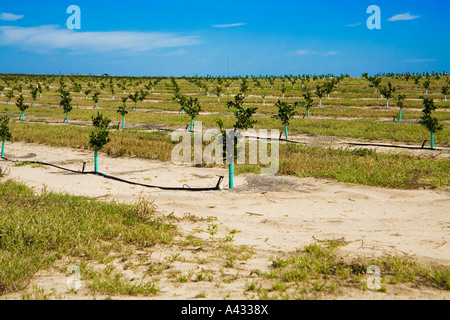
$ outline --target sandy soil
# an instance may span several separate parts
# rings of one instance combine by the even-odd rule
[[[340,250],[350,258],[375,257],[387,253],[450,266],[450,246],[448,242],[450,231],[450,187],[434,190],[393,190],[348,184],[311,178],[277,177],[254,175],[240,175],[235,177],[235,190],[228,190],[227,170],[220,168],[201,168],[181,166],[135,158],[114,158],[99,154],[99,170],[104,173],[130,180],[154,185],[204,187],[215,186],[220,175],[224,175],[224,190],[207,192],[167,191],[134,186],[96,176],[75,174],[44,166],[38,167],[27,166],[16,167],[11,163],[0,161],[0,166],[9,168],[8,178],[25,183],[39,192],[43,190],[94,197],[101,200],[113,200],[130,203],[135,202],[142,196],[154,199],[160,213],[166,215],[172,213],[183,220],[177,223],[186,236],[201,225],[206,229],[205,217],[217,217],[218,231],[217,237],[225,237],[233,229],[240,231],[234,235],[233,246],[251,246],[256,254],[236,269],[225,269],[214,264],[204,265],[190,262],[192,257],[210,252],[196,252],[195,248],[159,246],[144,252],[136,252],[135,260],[144,257],[161,261],[177,252],[186,257],[183,262],[173,262],[181,272],[204,270],[221,274],[225,278],[236,278],[237,274],[246,275],[239,281],[223,281],[221,285],[207,282],[181,284],[169,279],[159,283],[162,292],[153,298],[160,299],[182,299],[193,298],[198,292],[208,292],[206,299],[244,299],[245,284],[250,281],[249,270],[270,267],[270,257],[287,254],[316,241],[336,239],[343,239],[349,243]],[[67,148],[57,148],[34,144],[8,143],[5,156],[12,159],[45,161],[80,171],[84,161],[88,162],[86,170],[93,170],[93,154],[89,151]],[[397,285],[386,293],[348,289],[337,298],[348,299],[449,299],[449,291],[415,289],[404,285]],[[47,290],[55,289],[61,299],[103,298],[89,296],[87,289],[76,294],[68,292],[66,287],[67,275],[56,269],[50,272],[40,272],[28,287],[34,284]],[[3,297],[10,299],[21,298],[22,292]],[[199,234],[208,239],[207,231]]]

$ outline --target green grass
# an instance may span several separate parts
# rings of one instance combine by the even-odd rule
[[[0,253],[0,294],[22,289],[37,271],[51,267],[55,261],[64,257],[72,257],[88,260],[100,260],[110,253],[121,249],[123,245],[134,245],[138,247],[152,246],[158,243],[170,243],[176,231],[174,227],[160,219],[152,218],[147,205],[128,205],[113,203],[96,202],[88,198],[57,194],[35,195],[32,190],[25,186],[11,181],[0,183]],[[121,280],[113,278],[99,281],[115,281]]]
[[[165,161],[169,161],[171,157],[171,152],[175,144],[166,133],[158,132],[149,132],[133,130],[122,131],[112,130],[110,136],[111,142],[107,144],[103,151],[109,155],[116,156],[136,156],[144,158]],[[85,149],[89,149],[89,135],[92,130],[91,128],[68,125],[69,126],[48,125],[36,123],[15,123],[11,125],[11,129],[14,133],[13,141],[21,141],[29,143],[38,143],[58,147],[71,147]]]
[[[414,156],[398,153],[378,153],[370,150],[362,149],[351,150],[301,146],[302,145],[280,145],[280,162],[278,174],[302,177],[310,177],[332,179],[343,182],[398,189],[413,189],[423,187],[441,187],[450,185],[450,159],[441,159],[419,158]],[[236,173],[259,173],[260,165],[238,165],[234,167]]]
[[[361,149],[356,151],[318,147],[311,147],[289,144],[280,144],[280,175],[290,175],[300,177],[310,177],[334,179],[338,181],[381,187],[404,189],[427,187],[440,187],[450,185],[450,159],[440,159],[424,158],[398,153],[379,153]],[[161,132],[145,132],[136,130],[118,131],[112,130],[111,135],[111,142],[106,145],[104,152],[112,156],[133,156],[162,161],[170,161],[172,150],[176,143],[171,141],[168,134]],[[11,129],[13,136],[13,141],[21,141],[45,144],[58,147],[72,147],[88,149],[89,133],[91,129],[83,127],[71,126],[51,126],[34,123],[13,123]],[[235,173],[260,173],[260,165],[236,165]],[[411,134],[419,132],[420,126],[410,125]],[[324,129],[337,132],[338,128],[332,127]],[[393,124],[393,128],[405,125]],[[330,124],[339,126],[339,121]],[[362,125],[360,129],[365,130]]]
[[[421,112],[409,112],[405,109],[403,119],[414,120],[416,123],[395,123],[391,121],[380,121],[374,116],[374,112],[370,110],[366,114],[360,113],[361,119],[345,120],[334,119],[331,117],[338,117],[345,116],[345,112],[330,112],[328,108],[317,109],[317,116],[327,116],[332,118],[317,119],[304,119],[300,118],[292,120],[288,130],[292,134],[299,133],[317,136],[321,135],[374,140],[384,140],[393,142],[421,144],[425,140],[429,140],[429,132],[417,122],[421,116]],[[188,115],[141,112],[128,114],[126,120],[128,126],[152,126],[157,129],[161,127],[170,129],[185,128],[190,122]],[[196,121],[201,121],[204,129],[217,128],[216,119],[222,119],[225,128],[232,128],[235,121],[234,116],[227,113],[197,116]],[[276,120],[271,118],[270,115],[257,115],[255,129],[282,129],[282,125]],[[450,127],[444,124],[444,129],[436,134],[436,143],[437,147],[450,145]],[[80,120],[86,122],[86,125],[91,125],[91,118],[93,111],[82,110],[84,115],[79,117],[75,111],[71,116],[72,121]],[[67,132],[83,133],[83,127],[72,125],[52,125],[51,127],[68,127]],[[113,120],[112,124],[116,125],[121,121],[115,111],[102,111],[106,116]],[[391,118],[398,113],[390,111],[386,112],[380,111],[379,116]],[[439,120],[448,120],[450,112],[436,113]],[[12,121],[11,126],[12,128],[29,124],[29,122]],[[353,107],[348,114],[349,118],[357,117]],[[314,108],[310,110],[312,117],[316,116]],[[44,117],[50,119],[55,117]]]
[[[159,290],[155,283],[142,281],[135,281],[131,283],[130,279],[126,279],[120,272],[114,272],[114,267],[109,265],[99,271],[95,271],[91,269],[84,272],[84,279],[89,281],[89,289],[95,292],[113,295],[119,295],[134,296],[141,295],[148,296],[157,294]]]
[[[418,124],[385,122],[379,122],[372,120],[358,120],[342,121],[331,119],[322,120],[308,119],[299,119],[289,126],[290,131],[310,134],[316,136],[322,135],[355,138],[360,138],[372,140],[380,140],[391,141],[399,143],[413,143],[421,145],[424,140],[430,140],[429,133],[425,128]],[[444,129],[436,134],[437,145],[450,145],[450,127],[445,126]]]
[[[338,296],[341,288],[350,287],[362,290],[368,290],[366,284],[368,277],[367,270],[368,266],[375,265],[379,266],[381,271],[381,286],[380,293],[390,290],[387,286],[401,283],[406,284],[408,283],[415,287],[429,287],[444,290],[450,290],[450,271],[448,267],[435,265],[431,266],[420,265],[413,260],[394,256],[386,255],[376,259],[362,259],[351,261],[342,257],[338,249],[346,243],[334,241],[329,241],[323,244],[312,243],[298,250],[296,254],[286,257],[273,257],[271,268],[265,272],[257,272],[258,278],[246,286],[246,292],[255,292],[262,299],[302,299],[319,298],[324,295]]]

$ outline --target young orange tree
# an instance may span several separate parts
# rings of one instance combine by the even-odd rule
[[[0,157],[4,157],[4,155],[6,140],[10,140],[10,139],[12,135],[11,135],[9,127],[8,128],[9,118],[6,116],[2,116],[4,117],[0,117],[0,140],[2,140],[2,145]]]
[[[122,100],[122,105],[118,107],[117,113],[119,113],[122,117],[122,128],[124,128],[125,124],[125,117],[127,113],[128,115],[128,109],[127,111],[126,103],[128,99],[128,97],[123,97]]]
[[[439,124],[437,118],[433,117],[432,116],[432,112],[437,108],[434,103],[433,99],[425,98],[422,97],[424,106],[425,107],[422,112],[423,112],[423,115],[419,123],[428,129],[430,133],[431,141],[431,149],[434,149],[434,137],[435,133],[443,129],[443,125]]]
[[[21,120],[24,121],[24,114],[25,110],[29,108],[29,105],[24,104],[24,99],[22,94],[20,94],[19,98],[17,100],[16,105],[19,109],[21,112]]]
[[[448,84],[447,84],[443,87],[442,87],[441,91],[445,98],[445,101],[447,101],[448,88]]]
[[[72,97],[71,99],[70,92],[63,89],[60,92],[60,105],[63,109],[63,110],[66,115],[66,122],[69,123],[69,112],[72,111],[73,107],[71,105]]]
[[[273,117],[273,118],[281,120],[281,121],[284,126],[286,140],[289,140],[288,135],[288,131],[287,126],[289,125],[290,121],[295,115],[296,114],[295,109],[298,105],[296,103],[292,104],[289,104],[285,102],[280,102],[282,101],[278,100],[275,106],[278,108],[278,114],[271,117]]]
[[[400,122],[402,118],[402,110],[404,106],[404,101],[406,97],[407,96],[403,94],[399,94],[397,98],[397,106],[398,106],[400,110],[399,111],[399,116],[398,121]]]
[[[216,121],[219,126],[223,138],[225,138],[223,145],[224,151],[224,155],[229,165],[229,188],[232,189],[234,188],[234,162],[235,156],[238,152],[237,147],[237,140],[239,137],[235,134],[239,133],[243,133],[243,131],[253,127],[253,126],[257,121],[252,119],[253,114],[255,113],[257,109],[256,107],[250,108],[243,108],[244,100],[244,96],[240,94],[235,96],[234,101],[227,101],[227,107],[233,110],[234,116],[236,117],[236,121],[234,125],[234,135],[232,132],[228,133],[234,138],[234,151],[228,150],[232,148],[227,145],[226,141],[232,138],[227,139],[227,134],[223,127],[223,124],[221,120]]]
[[[93,125],[93,130],[90,135],[89,146],[94,150],[95,172],[98,172],[98,151],[102,150],[106,144],[110,141],[108,128],[110,121],[109,119],[98,112],[97,115],[92,117]]]
[[[98,109],[97,103],[98,105],[99,97],[100,93],[98,92],[96,92],[94,93],[92,98],[95,104],[94,108],[97,109]]]
[[[310,111],[309,111],[312,106],[313,100],[310,92],[306,92],[308,93],[303,94],[304,99],[303,104],[307,112],[307,118],[310,118]]]
[[[396,88],[392,86],[391,82],[388,82],[388,86],[383,86],[385,87],[380,88],[380,93],[386,98],[387,102],[387,108],[389,108],[389,100],[392,98],[393,94],[396,90]]]

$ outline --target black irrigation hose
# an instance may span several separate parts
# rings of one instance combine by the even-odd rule
[[[361,146],[373,146],[378,147],[397,148],[403,149],[418,150],[442,151],[444,149],[440,149],[436,148],[432,149],[429,147],[425,147],[425,142],[426,144],[427,140],[425,140],[422,145],[421,147],[415,146],[406,146],[390,145],[386,144],[364,143],[347,143],[348,145]],[[279,136],[278,141],[282,142],[283,141],[289,143],[299,144],[303,144],[305,143],[293,140],[287,140],[280,137]],[[244,137],[260,140],[278,140],[272,138],[262,137],[246,136]]]
[[[365,143],[348,143],[349,145],[360,146],[370,146],[381,147],[398,148],[416,150],[425,150],[442,151],[442,149],[438,149],[436,148],[432,149],[428,147],[424,147],[424,146],[426,142],[425,140],[421,147],[415,146],[405,146],[389,145],[385,144]]]
[[[297,144],[305,144],[303,143],[298,141],[292,140],[287,140],[283,138],[279,137],[280,138],[263,137],[257,137],[253,136],[245,135],[246,138],[252,138],[258,140],[268,140],[273,141],[271,140],[282,142],[284,141],[285,142]]]
[[[130,181],[116,177],[104,174],[104,173],[92,171],[84,171],[85,162],[83,166],[83,171],[79,171],[66,168],[55,165],[54,164],[37,161],[26,161],[27,163],[34,164],[49,166],[62,170],[78,174],[88,174],[97,175],[109,179],[129,184],[151,188],[157,188],[162,190],[181,191],[194,191],[198,192],[203,191],[210,191],[221,190],[221,183],[225,176],[220,176],[218,181],[215,187],[199,188],[192,188],[186,185],[184,185],[188,187],[168,187],[152,185],[144,184]],[[6,161],[15,162],[20,162],[17,160],[12,160],[4,157],[0,157],[2,159]]]

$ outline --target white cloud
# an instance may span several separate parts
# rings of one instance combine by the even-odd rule
[[[416,16],[412,15],[409,13],[405,13],[403,14],[399,14],[392,17],[387,20],[390,21],[402,21],[413,20],[418,18],[421,16]]]
[[[297,50],[299,51],[295,51],[294,54],[299,56],[318,55],[327,56],[331,56],[339,54],[341,52],[336,51],[318,52],[319,51],[309,50]]]
[[[314,55],[318,53],[316,51],[306,50],[299,50],[294,52],[295,55],[303,56],[310,55]]]
[[[404,62],[411,63],[418,63],[429,62],[433,62],[437,60],[433,59],[410,59],[408,60],[404,60]]]
[[[23,15],[18,15],[10,13],[1,13],[0,16],[0,20],[7,21],[15,21],[23,18],[25,16]]]
[[[345,25],[345,27],[353,27],[351,28],[356,27],[362,25],[362,23],[357,23],[353,24]]]
[[[234,23],[232,24],[225,24],[213,25],[214,28],[225,28],[236,27],[243,26],[246,24],[244,23]]]
[[[173,33],[153,32],[114,31],[106,32],[81,32],[53,26],[23,27],[5,26],[0,28],[0,46],[13,46],[23,49],[36,51],[42,53],[46,53],[55,49],[61,49],[76,52],[86,53],[97,52],[113,52],[117,51],[140,52],[156,49],[178,47],[193,45],[200,43],[199,38],[192,36],[185,36]]]

